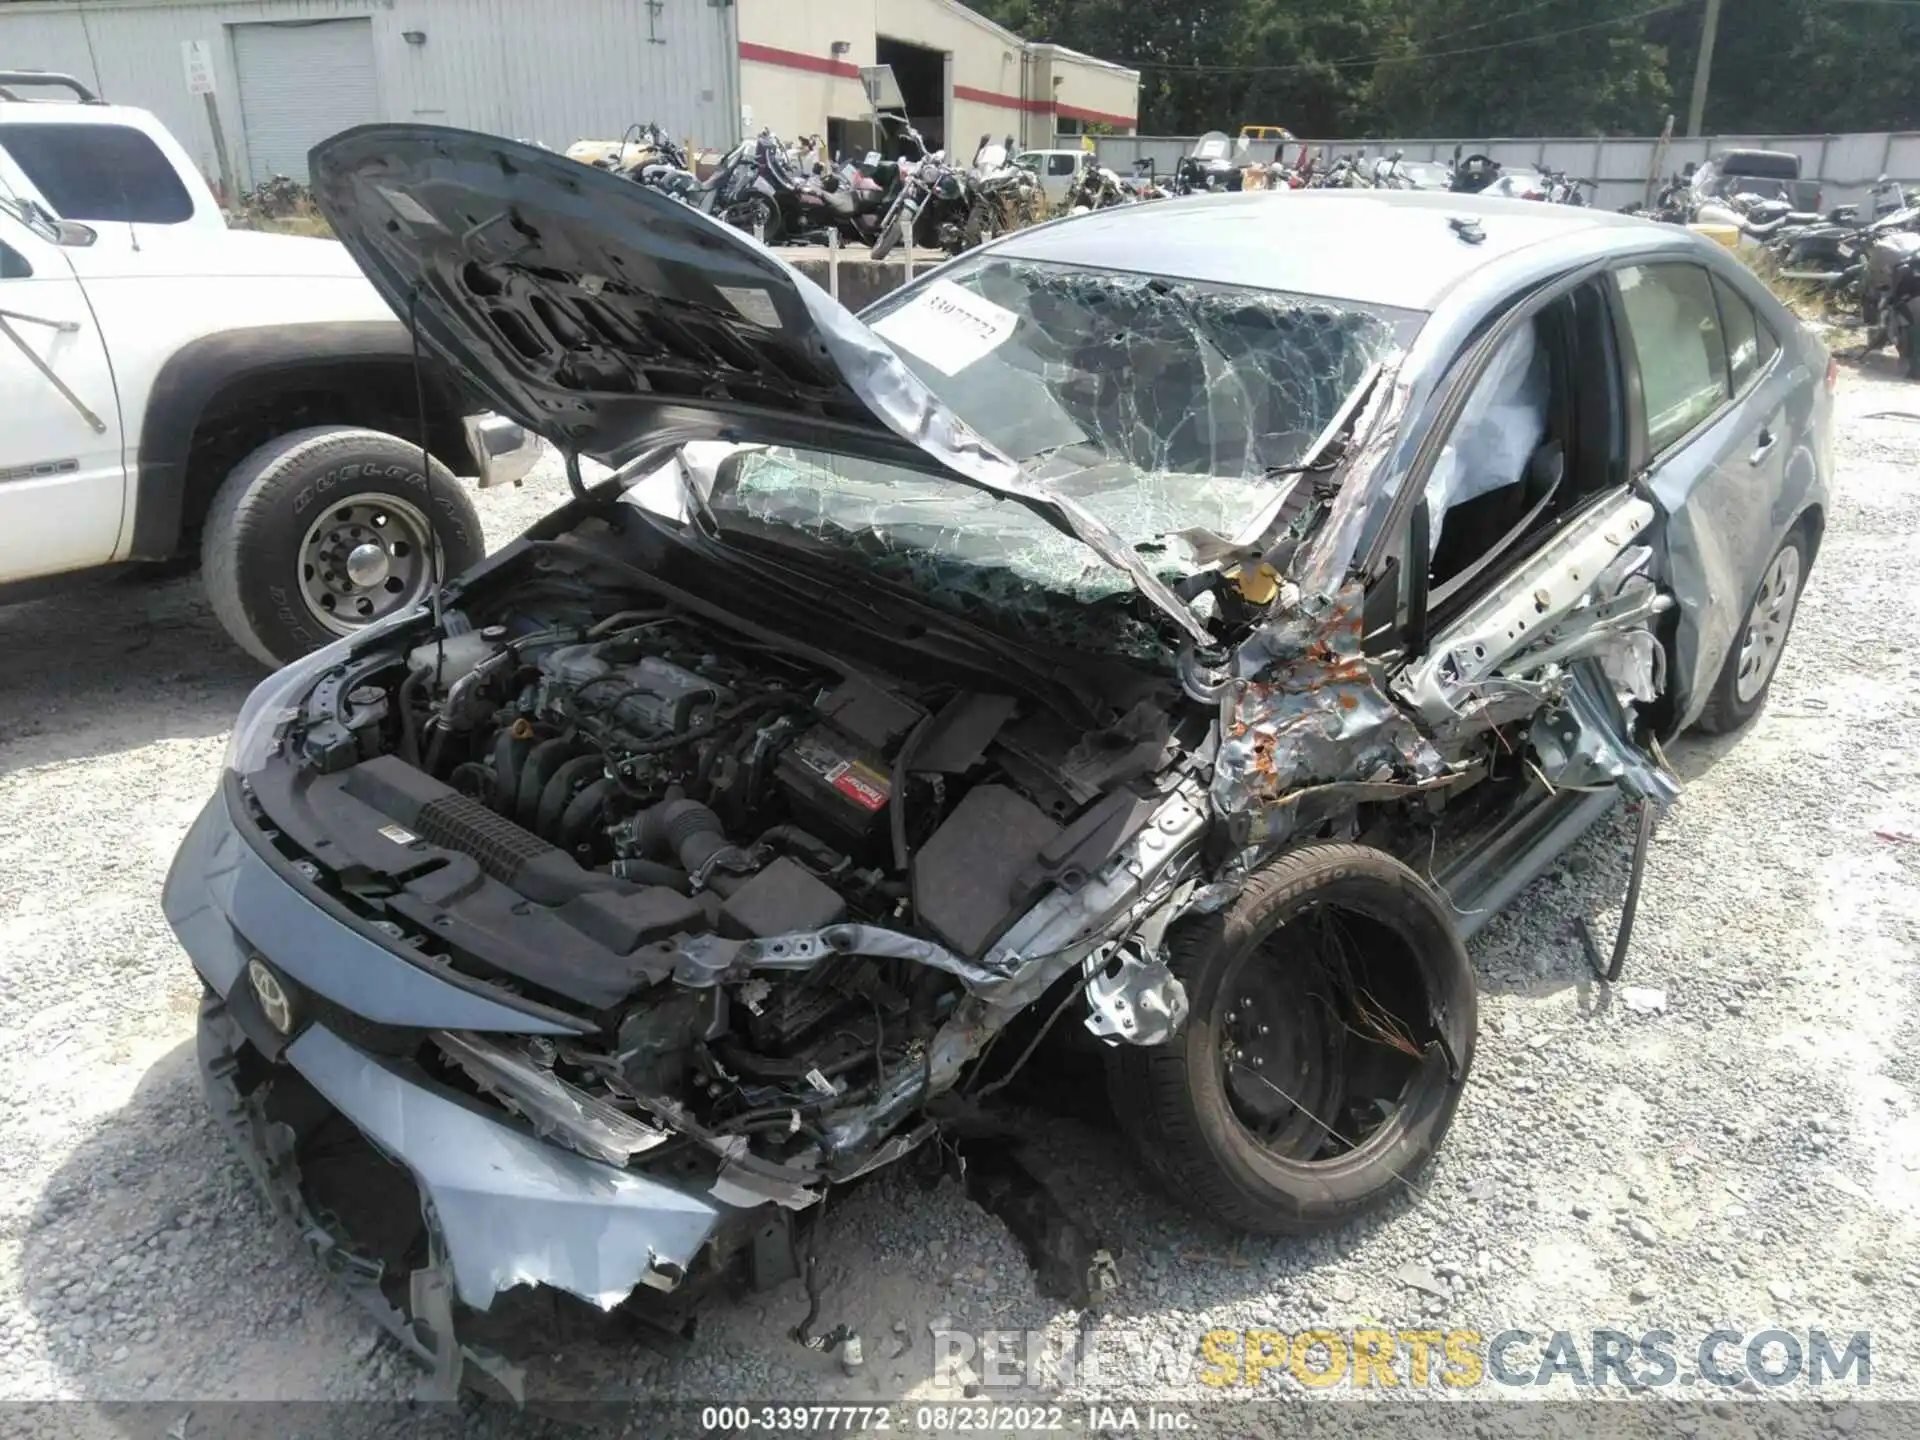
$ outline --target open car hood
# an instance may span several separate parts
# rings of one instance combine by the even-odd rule
[[[458,374],[483,403],[568,451],[617,466],[658,444],[703,439],[785,444],[859,455],[944,475],[1025,506],[1129,575],[1136,587],[1195,641],[1211,638],[1197,617],[1120,537],[1076,502],[1033,477],[968,426],[853,314],[751,238],[654,190],[533,146],[454,128],[374,124],[342,132],[309,155],[315,200],[337,235],[396,313],[411,319],[423,347]]]

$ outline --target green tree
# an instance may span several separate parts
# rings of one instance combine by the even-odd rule
[[[1321,0],[978,0],[983,11],[1027,38],[1056,42],[1141,69],[1141,133],[1191,134],[1248,123],[1281,124],[1318,139],[1363,135],[1541,135],[1652,134],[1688,97],[1704,9],[1698,0],[1682,0],[1658,14],[1646,14],[1659,0],[1353,0],[1340,7]],[[1706,125],[1709,132],[1779,134],[1910,128],[1920,124],[1920,3],[1861,3],[1839,0],[1728,0],[1718,37]]]

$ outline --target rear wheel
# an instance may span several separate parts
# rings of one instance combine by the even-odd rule
[[[377,431],[328,425],[289,433],[256,449],[231,472],[214,497],[202,536],[203,577],[217,618],[239,644],[263,663],[278,666],[424,599],[434,583],[476,563],[485,554],[479,519],[459,481],[438,460],[431,460],[431,486],[417,445]]]
[[[1113,1108],[1150,1171],[1187,1204],[1222,1223],[1254,1232],[1301,1235],[1340,1224],[1412,1189],[1412,1177],[1432,1159],[1450,1124],[1470,1067],[1477,1024],[1475,981],[1458,930],[1435,891],[1412,870],[1378,849],[1350,844],[1312,844],[1290,852],[1257,871],[1233,906],[1177,928],[1170,942],[1173,967],[1188,989],[1190,1018],[1179,1036],[1159,1047],[1119,1046],[1108,1058]]]
[[[1789,535],[1768,563],[1743,627],[1729,653],[1697,726],[1704,732],[1714,734],[1730,733],[1751,721],[1763,707],[1794,619],[1809,560],[1807,533],[1803,526]]]
[[[1896,345],[1897,351],[1908,379],[1920,380],[1920,342],[1916,342],[1916,330],[1920,328],[1920,301],[1907,301],[1904,322],[1899,329]]]
[[[726,217],[728,222],[745,233],[758,236],[764,244],[771,246],[779,244],[783,238],[784,230],[778,209],[765,198],[755,197],[734,208]]]

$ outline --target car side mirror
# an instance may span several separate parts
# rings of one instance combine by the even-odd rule
[[[92,246],[98,238],[96,230],[90,226],[77,221],[61,220],[56,223],[58,235],[57,243],[64,247],[83,248]]]

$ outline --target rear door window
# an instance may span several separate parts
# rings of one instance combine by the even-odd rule
[[[193,217],[193,200],[166,156],[145,133],[128,126],[105,124],[16,123],[0,125],[0,145],[59,217],[81,221],[168,224],[186,222]]]
[[[1057,177],[1072,176],[1076,171],[1075,156],[1068,154],[1056,154],[1048,157],[1047,168],[1048,175]]]
[[[1729,358],[1731,385],[1735,396],[1744,393],[1777,353],[1779,346],[1771,331],[1749,302],[1730,284],[1718,277],[1713,277],[1713,287],[1717,297]]]
[[[1727,348],[1709,274],[1701,267],[1685,262],[1626,267],[1616,272],[1641,381],[1650,453],[1657,456],[1729,402],[1732,396]]]

